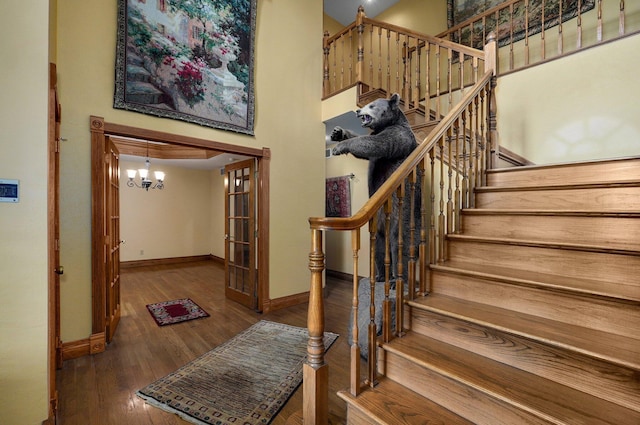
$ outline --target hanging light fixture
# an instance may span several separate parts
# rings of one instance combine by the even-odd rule
[[[138,170],[130,169],[127,170],[128,179],[127,186],[132,187],[136,187],[144,189],[148,191],[150,189],[158,189],[160,190],[164,188],[164,183],[165,173],[161,171],[155,171],[154,174],[156,180],[155,184],[150,178],[150,167],[149,152],[148,141],[147,143],[147,154],[145,163],[145,167]],[[138,172],[140,176],[140,184],[135,180]]]

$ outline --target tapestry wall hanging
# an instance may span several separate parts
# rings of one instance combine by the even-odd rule
[[[350,198],[351,200],[350,185],[351,176],[341,176],[341,177],[326,178],[326,217],[350,217],[351,213]]]
[[[257,0],[118,0],[118,30],[116,58],[114,108],[190,122],[205,126],[253,135],[254,119],[254,46]]]
[[[484,44],[483,35],[492,31],[496,33],[499,46],[522,40],[525,36],[526,19],[528,15],[528,37],[541,32],[543,19],[545,30],[558,25],[561,5],[562,7],[562,23],[578,16],[578,1],[572,0],[528,0],[528,14],[526,12],[527,0],[521,0],[513,3],[513,18],[510,14],[510,8],[507,4],[495,14],[488,16],[485,21],[479,20],[472,25],[464,27],[460,33],[460,42],[455,35],[454,41],[481,49]],[[448,0],[448,24],[449,28],[453,27],[477,16],[493,8],[509,1],[510,0],[479,0],[475,1],[461,0]],[[582,0],[580,13],[584,13],[594,8],[595,0]]]

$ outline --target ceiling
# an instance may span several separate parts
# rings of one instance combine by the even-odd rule
[[[324,0],[324,12],[331,17],[343,25],[346,26],[355,21],[358,8],[361,4],[363,6],[367,17],[374,18],[385,10],[398,2],[400,0]]]

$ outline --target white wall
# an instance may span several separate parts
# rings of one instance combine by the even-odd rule
[[[166,166],[151,159],[151,171],[160,170],[166,173],[164,190],[155,189],[146,191],[137,187],[133,188],[127,186],[126,169],[131,168],[136,169],[141,168],[142,163],[121,161],[120,204],[120,215],[121,219],[120,236],[126,242],[121,245],[121,261],[131,261],[203,255],[207,255],[211,253],[212,209],[214,205],[212,201],[211,171]],[[223,201],[219,198],[218,205]]]

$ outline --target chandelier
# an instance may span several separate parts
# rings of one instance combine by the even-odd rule
[[[158,189],[160,190],[164,188],[164,183],[165,173],[161,171],[155,171],[154,174],[156,180],[155,184],[150,178],[150,165],[148,143],[147,141],[147,157],[145,163],[145,168],[138,169],[137,171],[133,169],[128,169],[127,172],[128,177],[127,186],[132,187],[136,187],[144,189],[148,191],[150,189]],[[140,181],[139,183],[135,180],[138,173],[140,177]]]

